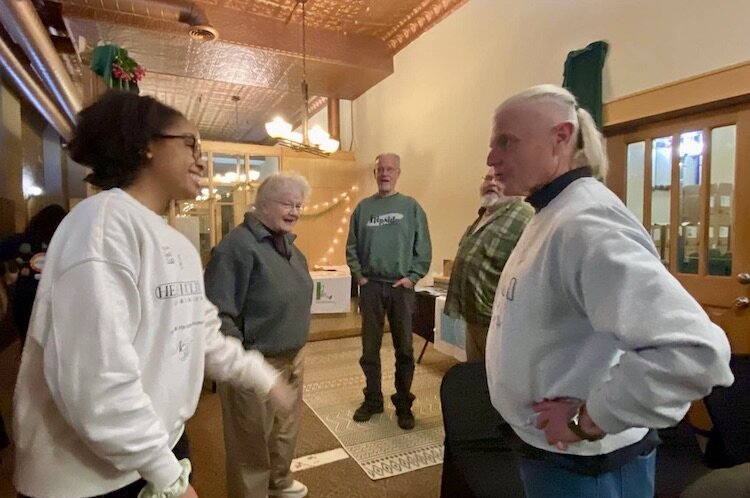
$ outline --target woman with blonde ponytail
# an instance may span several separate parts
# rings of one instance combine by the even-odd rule
[[[724,332],[711,322],[701,307],[665,269],[645,228],[607,187],[594,177],[606,177],[607,159],[603,140],[589,113],[577,105],[576,100],[567,90],[550,84],[530,88],[506,100],[496,111],[487,162],[504,186],[506,195],[524,195],[536,211],[502,271],[487,340],[486,363],[491,402],[523,441],[521,471],[527,498],[567,498],[604,497],[651,498],[654,494],[655,451],[658,441],[655,429],[675,425],[683,418],[692,401],[706,396],[715,385],[728,386],[734,381],[728,364],[730,349]]]

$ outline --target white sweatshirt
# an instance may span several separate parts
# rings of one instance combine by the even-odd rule
[[[571,444],[567,453],[581,455],[606,454],[642,439],[647,429],[671,426],[683,418],[691,401],[706,396],[714,385],[730,385],[734,379],[729,368],[730,347],[723,331],[711,322],[705,312],[660,262],[653,244],[642,225],[610,190],[593,178],[581,178],[571,183],[530,221],[503,271],[495,300],[487,344],[486,362],[491,402],[525,442],[543,450],[560,452],[547,443],[543,432],[535,428],[532,404],[545,398],[570,397],[584,399],[592,420],[608,434],[602,441]]]
[[[160,217],[120,189],[113,189],[84,200],[68,215],[55,233],[47,253],[45,269],[38,289],[15,392],[14,409],[14,434],[16,446],[15,486],[20,493],[34,497],[77,498],[107,493],[143,478],[161,488],[169,486],[180,476],[181,468],[171,449],[183,432],[185,421],[194,414],[205,373],[213,378],[267,393],[278,375],[257,352],[245,352],[238,340],[221,335],[215,307],[205,298],[200,257],[190,242]]]

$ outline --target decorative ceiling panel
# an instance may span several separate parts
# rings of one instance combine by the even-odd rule
[[[148,71],[140,86],[144,94],[152,95],[182,111],[197,124],[205,139],[262,142],[267,139],[263,124],[273,116],[280,115],[289,121],[300,123],[303,100],[301,93],[302,69],[302,10],[295,0],[196,0],[219,33],[218,41],[201,43],[188,38],[188,26],[178,23],[176,10],[139,0],[43,0],[60,2],[68,34],[78,49],[81,36],[91,46],[101,43],[112,43],[122,47]],[[393,72],[392,55],[468,0],[306,0],[306,73],[311,95],[309,109],[313,112],[325,107],[325,97],[354,99]],[[236,107],[232,96],[241,97]]]
[[[379,39],[387,43],[393,53],[399,50],[468,0],[307,0],[306,11],[306,18],[308,27],[350,34],[355,34]],[[209,12],[210,6],[221,7],[240,12],[252,12],[259,16],[285,21],[294,8],[297,0],[216,0],[208,1],[198,0],[200,4],[206,6]],[[292,18],[292,22],[301,23],[301,10],[298,6]]]

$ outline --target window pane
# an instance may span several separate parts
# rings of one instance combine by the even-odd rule
[[[252,156],[250,160],[250,178],[251,180],[260,182],[270,175],[279,172],[279,158],[275,156]]]
[[[697,274],[700,254],[700,215],[701,211],[700,194],[700,187],[702,172],[703,135],[700,131],[681,133],[679,148],[679,170],[680,192],[679,204],[680,209],[677,270],[682,273]]]
[[[175,228],[182,233],[195,245],[196,249],[200,252],[203,263],[206,263],[210,255],[210,238],[209,203],[206,201],[190,200],[192,201],[177,201],[177,216],[175,220]]]
[[[644,158],[645,148],[645,142],[637,142],[627,146],[627,166],[626,205],[642,223],[644,221],[643,216],[644,171],[645,167]]]
[[[653,239],[661,258],[665,265],[669,263],[669,246],[670,198],[672,151],[672,137],[655,138],[652,143],[652,151],[651,164],[652,170],[651,228]]]
[[[711,181],[709,207],[710,214],[708,240],[709,249],[708,254],[708,274],[713,275],[732,275],[731,229],[733,224],[733,197],[735,166],[736,140],[736,125],[727,126],[711,130]]]

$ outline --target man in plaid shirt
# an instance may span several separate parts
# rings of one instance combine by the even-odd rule
[[[451,274],[445,309],[445,313],[455,318],[463,318],[466,323],[466,345],[467,361],[484,361],[486,339],[491,317],[494,298],[499,279],[505,263],[533,214],[533,210],[520,198],[503,196],[503,187],[496,177],[493,169],[490,167],[480,186],[481,206],[478,217],[468,228],[461,239]]]

